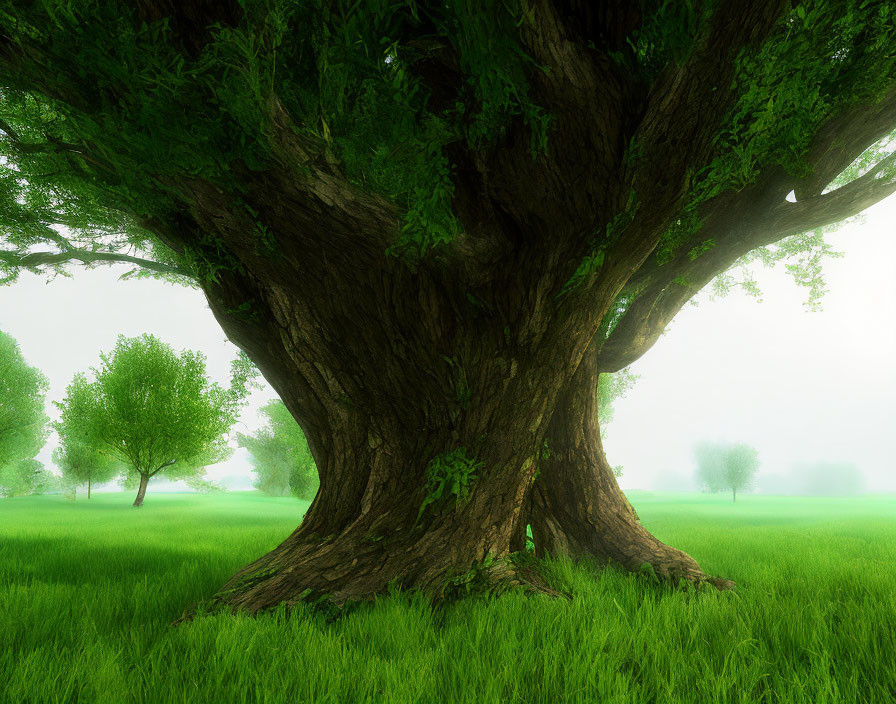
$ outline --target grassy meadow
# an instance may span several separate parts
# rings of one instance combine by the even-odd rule
[[[478,596],[434,615],[420,595],[397,593],[332,623],[305,608],[258,617],[207,615],[176,629],[169,625],[187,605],[213,593],[233,572],[274,546],[294,528],[307,504],[247,492],[216,495],[149,493],[143,510],[132,509],[133,494],[95,494],[91,500],[48,496],[0,500],[0,702],[220,703],[243,702],[344,704],[513,703],[731,703],[789,702],[811,704],[896,701],[896,496],[843,499],[742,496],[735,505],[725,496],[631,493],[642,522],[663,540],[690,552],[708,572],[738,581],[738,593],[682,592],[655,585],[646,578],[559,559],[548,566],[555,584],[573,593],[572,601],[510,594],[496,600]]]

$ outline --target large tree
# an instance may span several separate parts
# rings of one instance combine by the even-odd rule
[[[7,468],[10,476],[18,476],[22,468],[30,467],[27,461],[34,457],[44,445],[47,437],[47,417],[45,413],[45,395],[48,388],[48,381],[41,371],[29,365],[23,356],[17,342],[9,335],[0,331],[0,470]],[[30,469],[22,469],[28,475]]]
[[[890,2],[841,0],[720,0],[716,2],[525,0],[497,3],[317,0],[47,3],[4,2],[0,11],[0,111],[2,115],[4,264],[7,279],[23,269],[51,270],[72,262],[126,261],[160,276],[196,282],[228,337],[248,353],[303,428],[320,474],[320,490],[300,526],[283,543],[234,576],[217,598],[249,613],[322,592],[341,602],[382,592],[392,582],[439,592],[447,578],[478,564],[487,583],[547,590],[536,573],[509,557],[524,546],[530,524],[537,554],[587,556],[678,581],[731,586],[727,579],[709,579],[690,556],[662,543],[639,524],[601,449],[596,403],[598,374],[624,368],[651,347],[677,311],[705,284],[758,250],[768,260],[800,252],[809,273],[824,245],[817,230],[858,213],[896,190],[892,161],[880,147],[896,125],[896,9]]]
[[[241,376],[239,361],[234,368],[234,379],[229,390],[222,388],[207,377],[203,355],[189,350],[178,352],[153,336],[145,334],[134,338],[120,337],[111,353],[101,353],[101,367],[92,370],[94,380],[90,381],[85,374],[78,374],[67,388],[65,400],[56,404],[62,413],[57,425],[65,442],[81,442],[94,452],[100,451],[125,464],[129,473],[140,477],[134,507],[142,507],[149,480],[158,475],[171,479],[184,479],[202,476],[205,467],[230,456],[225,437],[238,417],[239,409],[246,395],[246,378]]]

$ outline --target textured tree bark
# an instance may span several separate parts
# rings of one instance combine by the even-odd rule
[[[613,563],[635,572],[649,566],[657,576],[675,582],[699,583],[707,582],[720,589],[731,588],[735,584],[728,580],[708,577],[691,556],[661,542],[642,526],[635,511],[621,490],[603,451],[600,438],[596,387],[599,362],[597,354],[589,353],[584,357],[575,374],[560,395],[546,435],[551,451],[548,459],[542,461],[540,474],[534,482],[530,518],[537,556],[565,554],[574,557],[590,557],[601,563]]]
[[[92,483],[90,479],[88,479],[88,496],[87,494],[88,501],[91,497],[91,485]]]
[[[142,507],[149,479],[149,476],[145,474],[141,474],[139,486],[137,495],[133,505],[135,507]]]
[[[387,590],[390,584],[418,588],[436,596],[449,595],[459,574],[496,593],[515,586],[542,593],[555,594],[532,568],[518,563],[510,554],[519,550],[520,517],[536,466],[534,451],[549,391],[543,394],[531,394],[524,374],[515,375],[517,390],[502,401],[500,387],[467,406],[466,417],[481,417],[475,426],[408,428],[399,423],[400,415],[370,417],[366,411],[345,403],[338,419],[332,418],[334,451],[322,458],[320,488],[304,522],[281,545],[234,576],[216,596],[219,602],[251,613],[325,594],[336,603],[368,599]],[[434,503],[419,513],[428,490],[425,473],[428,462],[451,448],[463,447],[480,462],[467,500]],[[395,360],[382,356],[382,377],[397,373]],[[404,392],[412,396],[414,387],[407,385]],[[312,437],[318,447],[322,438]]]

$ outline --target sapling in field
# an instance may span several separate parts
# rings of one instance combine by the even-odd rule
[[[88,446],[124,463],[129,474],[139,478],[135,507],[142,506],[149,480],[160,475],[172,480],[202,476],[205,467],[230,456],[224,438],[235,422],[248,391],[247,377],[252,375],[241,356],[234,364],[230,390],[208,380],[203,354],[185,350],[179,353],[153,336],[145,334],[134,338],[120,336],[113,352],[101,354],[101,366],[92,370],[93,381],[84,374],[77,374],[67,389],[65,400],[58,404],[62,417],[59,425],[67,439],[75,434]]]
[[[697,481],[710,492],[728,490],[732,491],[732,502],[736,501],[736,492],[749,487],[759,466],[758,451],[744,443],[730,445],[713,443],[701,443],[695,447],[695,456],[697,463]]]

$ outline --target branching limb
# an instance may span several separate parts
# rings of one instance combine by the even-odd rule
[[[859,213],[883,199],[896,192],[896,178],[891,177],[887,178],[885,172],[896,164],[896,151],[882,160],[864,175],[833,191],[794,202],[785,201],[776,208],[768,224],[778,235],[778,239],[810,230],[843,220]]]
[[[114,252],[90,251],[75,249],[71,249],[61,252],[39,252],[22,255],[16,252],[0,251],[0,261],[9,266],[33,269],[43,266],[49,266],[61,264],[72,261],[78,261],[84,264],[101,262],[109,264],[119,262],[133,264],[142,268],[164,274],[171,274],[190,277],[189,273],[177,267],[134,256]]]
[[[701,230],[701,238],[714,240],[715,246],[689,261],[688,252],[681,253],[674,264],[655,269],[652,278],[629,306],[622,318],[605,341],[595,340],[593,347],[600,350],[600,372],[618,371],[636,360],[654,345],[673,318],[694,295],[714,278],[726,271],[748,252],[791,236],[833,224],[854,216],[896,192],[896,179],[882,177],[896,162],[895,152],[884,159],[864,175],[831,192],[794,203],[782,200],[764,216],[751,221],[740,219],[740,208],[727,198],[718,201],[709,225]],[[743,199],[755,198],[758,188],[743,191]]]

